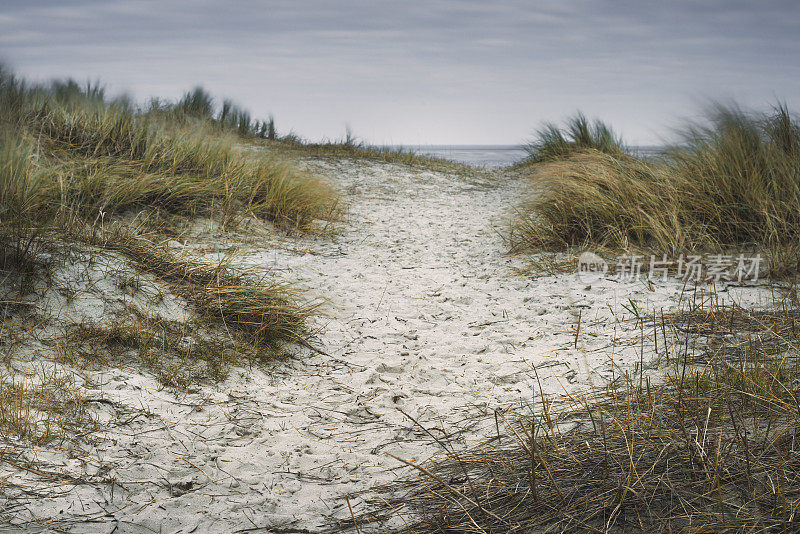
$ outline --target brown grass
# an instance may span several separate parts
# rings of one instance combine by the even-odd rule
[[[530,406],[534,416],[520,414],[506,419],[507,435],[466,451],[448,450],[446,457],[415,469],[419,475],[385,489],[373,512],[356,518],[361,532],[474,533],[535,532],[795,532],[800,494],[800,457],[797,452],[800,429],[800,337],[797,322],[800,315],[795,303],[774,311],[757,312],[697,303],[669,317],[649,318],[650,324],[669,367],[665,381],[654,383],[647,377],[627,375],[623,381],[591,396],[569,399],[573,407],[554,410],[545,399]],[[386,529],[386,520],[402,515],[406,528]],[[351,528],[353,523],[343,523],[340,528]]]
[[[74,439],[86,433],[96,426],[85,397],[73,377],[55,369],[43,366],[30,368],[23,372],[19,372],[6,369],[0,370],[0,441],[4,444],[17,442],[33,445],[44,445],[56,440]]]

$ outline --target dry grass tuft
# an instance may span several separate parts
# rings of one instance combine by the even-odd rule
[[[121,253],[132,260],[142,272],[149,273],[170,286],[174,293],[183,297],[204,320],[218,322],[232,332],[240,334],[248,343],[278,352],[287,344],[297,344],[310,347],[304,321],[318,306],[300,304],[298,297],[288,284],[269,281],[266,275],[259,278],[242,273],[231,267],[232,257],[228,256],[214,264],[187,257],[178,258],[165,247],[141,237],[115,233],[113,237],[105,236],[102,243],[104,247]]]
[[[80,263],[68,270],[95,268],[93,272],[65,285],[56,280],[57,292],[74,302],[100,277],[110,277],[104,293],[92,292],[93,298],[108,299],[109,316],[67,323],[61,328],[61,319],[43,318],[42,323],[56,327],[57,334],[45,334],[47,344],[56,348],[56,361],[78,367],[137,364],[154,373],[163,384],[184,389],[194,383],[223,380],[231,366],[252,363],[265,363],[291,355],[301,346],[315,351],[306,319],[320,307],[320,302],[308,302],[288,284],[273,280],[269,271],[234,269],[235,247],[218,261],[210,262],[190,254],[175,254],[164,244],[130,232],[124,227],[111,227],[102,231],[74,227],[69,239],[84,244],[73,251]],[[111,306],[120,298],[129,304]]]
[[[86,398],[72,376],[45,366],[31,369],[24,373],[12,370],[0,370],[0,441],[4,445],[16,443],[25,443],[31,445],[45,445],[55,440],[66,440],[76,438],[95,427],[96,423],[89,410]],[[4,458],[0,451],[0,461]]]
[[[356,519],[361,532],[387,532],[385,520],[402,515],[406,526],[395,532],[441,533],[564,532],[784,532],[796,530],[800,486],[798,444],[800,436],[800,337],[797,322],[800,312],[793,306],[776,311],[754,312],[736,308],[695,305],[669,317],[651,319],[669,365],[670,370],[664,383],[653,384],[645,377],[626,377],[624,382],[588,398],[574,398],[572,409],[535,411],[535,416],[518,416],[508,421],[509,436],[464,452],[450,451],[445,460],[417,467],[419,476],[384,490],[386,497],[374,512]]]
[[[534,169],[533,177],[540,195],[520,208],[513,227],[511,239],[514,250],[558,250],[576,246],[625,247],[631,244],[656,244],[670,253],[692,248],[693,244],[681,223],[676,186],[667,167],[645,162],[629,156],[614,156],[591,150],[575,153],[562,160],[547,163]]]
[[[228,367],[242,360],[246,347],[226,341],[197,325],[141,318],[137,320],[98,325],[74,324],[69,327],[63,341],[69,348],[57,352],[58,356],[56,361],[80,368],[93,366],[128,365],[135,362],[154,374],[159,382],[169,387],[184,390],[197,383],[223,380],[227,375]],[[249,356],[256,356],[251,349]]]

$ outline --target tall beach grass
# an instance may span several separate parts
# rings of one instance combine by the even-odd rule
[[[28,161],[27,193],[17,188],[17,194],[25,193],[27,200],[39,199],[35,211],[78,211],[90,216],[103,212],[111,215],[142,206],[155,206],[190,215],[213,209],[229,219],[236,214],[252,213],[296,229],[306,229],[317,219],[330,216],[336,202],[336,195],[326,183],[273,155],[239,149],[233,131],[219,131],[212,123],[201,120],[185,121],[170,120],[157,114],[139,113],[124,102],[106,101],[99,92],[90,88],[82,90],[76,84],[50,87],[26,87],[22,81],[7,76],[0,85],[1,121],[5,130],[4,145],[16,146],[16,157]],[[15,173],[23,172],[18,162],[4,161],[4,169],[14,165]],[[3,148],[4,158],[11,158],[11,149]],[[186,103],[189,117],[195,109]],[[33,194],[31,187],[35,184],[38,194]]]
[[[796,118],[782,104],[769,113],[746,112],[733,105],[716,105],[708,111],[705,121],[687,126],[681,143],[670,148],[660,162],[646,162],[624,154],[612,154],[592,148],[574,151],[562,158],[529,168],[542,192],[522,208],[514,226],[513,245],[519,250],[593,245],[617,248],[637,247],[671,254],[701,249],[755,248],[771,252],[777,271],[797,271],[797,243],[800,232],[800,131]]]
[[[620,136],[616,134],[610,126],[600,120],[589,120],[582,112],[578,112],[573,116],[567,119],[563,127],[551,122],[546,123],[536,131],[535,139],[528,144],[526,148],[528,155],[518,166],[522,166],[560,159],[579,151],[586,150],[595,150],[615,156],[623,155],[626,151]]]
[[[99,84],[82,85],[70,80],[32,86],[5,70],[0,70],[0,267],[4,320],[17,299],[7,291],[28,292],[33,285],[13,282],[43,258],[63,258],[62,250],[88,251],[102,249],[124,256],[132,271],[151,274],[191,306],[196,317],[210,329],[220,324],[235,340],[235,349],[263,360],[285,354],[286,345],[309,345],[305,320],[313,310],[288,285],[266,278],[253,279],[228,264],[215,265],[170,253],[160,242],[166,240],[158,228],[141,224],[155,210],[186,219],[201,215],[212,217],[227,228],[248,217],[270,221],[282,231],[307,232],[336,216],[338,197],[330,184],[275,154],[241,145],[256,135],[248,114],[229,102],[217,114],[212,98],[199,87],[174,104],[154,103],[139,109],[127,99],[109,99]],[[47,248],[54,253],[40,254]]]

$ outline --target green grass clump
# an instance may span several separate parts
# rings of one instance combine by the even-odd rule
[[[626,152],[621,139],[610,126],[599,120],[591,121],[579,112],[574,116],[569,118],[563,128],[553,123],[545,123],[536,133],[536,139],[526,146],[528,157],[517,166],[522,166],[565,158],[571,154],[585,150],[596,150],[614,156],[620,156]]]
[[[620,248],[635,247],[673,254],[697,249],[752,248],[768,249],[781,265],[774,268],[790,271],[797,269],[796,243],[800,235],[800,133],[797,121],[784,106],[778,106],[772,114],[750,114],[732,106],[716,106],[709,113],[705,123],[687,128],[683,143],[668,150],[661,162],[647,162],[622,154],[614,155],[596,150],[583,151],[533,169],[542,193],[521,209],[514,227],[514,246],[519,250],[593,245]]]

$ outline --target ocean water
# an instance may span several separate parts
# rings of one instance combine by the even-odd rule
[[[515,164],[524,159],[528,154],[522,145],[418,145],[412,146],[408,145],[400,146],[395,145],[387,148],[396,149],[400,148],[417,154],[441,158],[477,167],[498,168]],[[659,146],[629,146],[629,150],[633,155],[648,160],[655,159],[663,148]]]
[[[659,159],[666,147],[664,146],[648,145],[646,146],[629,146],[628,151],[633,155],[647,161],[653,161]]]

